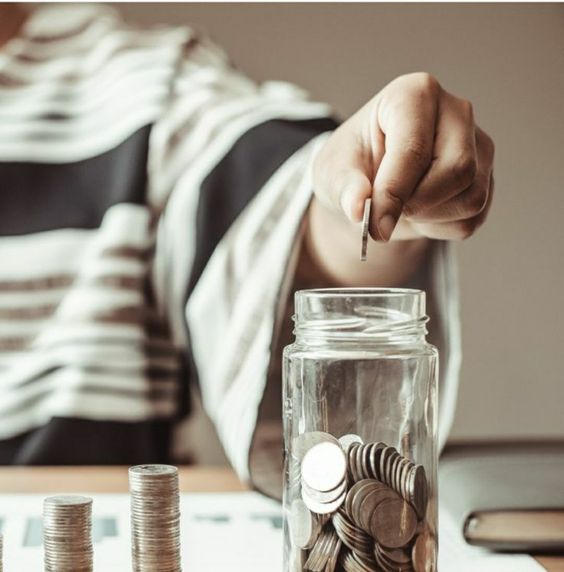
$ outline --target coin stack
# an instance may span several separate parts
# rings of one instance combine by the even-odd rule
[[[46,572],[89,572],[93,570],[93,553],[91,529],[92,513],[92,499],[80,496],[53,496],[45,499],[43,507],[44,568]]]
[[[141,465],[129,468],[129,477],[131,501],[132,552],[133,570],[137,572],[181,572],[180,543],[180,521],[178,471],[176,467],[165,465]]]
[[[424,467],[414,463],[402,455],[394,448],[382,443],[364,443],[358,435],[346,435],[338,439],[328,433],[312,432],[305,433],[294,440],[292,448],[293,464],[298,467],[301,497],[293,499],[288,516],[289,530],[293,551],[290,561],[292,571],[331,572],[337,571],[354,572],[434,572],[436,564],[436,540],[425,522],[429,493],[429,487]],[[296,470],[291,468],[294,482]]]

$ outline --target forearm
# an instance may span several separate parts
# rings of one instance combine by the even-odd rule
[[[377,242],[370,239],[367,262],[360,262],[360,230],[358,226],[351,223],[340,214],[330,210],[314,198],[309,210],[301,266],[307,265],[306,273],[310,276],[311,282],[326,286],[341,287],[395,287],[405,285],[413,276],[423,263],[429,248],[430,240],[423,238],[412,240],[394,240],[388,243]]]

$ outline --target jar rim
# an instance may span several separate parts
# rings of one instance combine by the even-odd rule
[[[408,288],[360,287],[348,287],[346,288],[328,288],[304,289],[296,291],[296,295],[304,296],[302,295],[328,296],[335,297],[356,295],[357,296],[385,297],[402,296],[420,296],[424,294],[424,291],[418,289]]]

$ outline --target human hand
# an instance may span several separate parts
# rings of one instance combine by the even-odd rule
[[[341,211],[352,223],[361,221],[365,199],[372,197],[370,233],[374,240],[427,238],[452,240],[468,238],[485,221],[493,196],[493,169],[494,145],[490,137],[474,123],[472,104],[445,91],[434,77],[425,73],[414,73],[396,78],[333,133],[318,154],[314,166],[314,184],[316,196],[322,204],[334,211]]]

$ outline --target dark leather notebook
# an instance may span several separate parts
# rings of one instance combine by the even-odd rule
[[[443,505],[459,524],[467,541],[472,544],[500,551],[538,553],[564,553],[564,443],[511,443],[450,446],[441,457],[439,485],[439,494]]]

